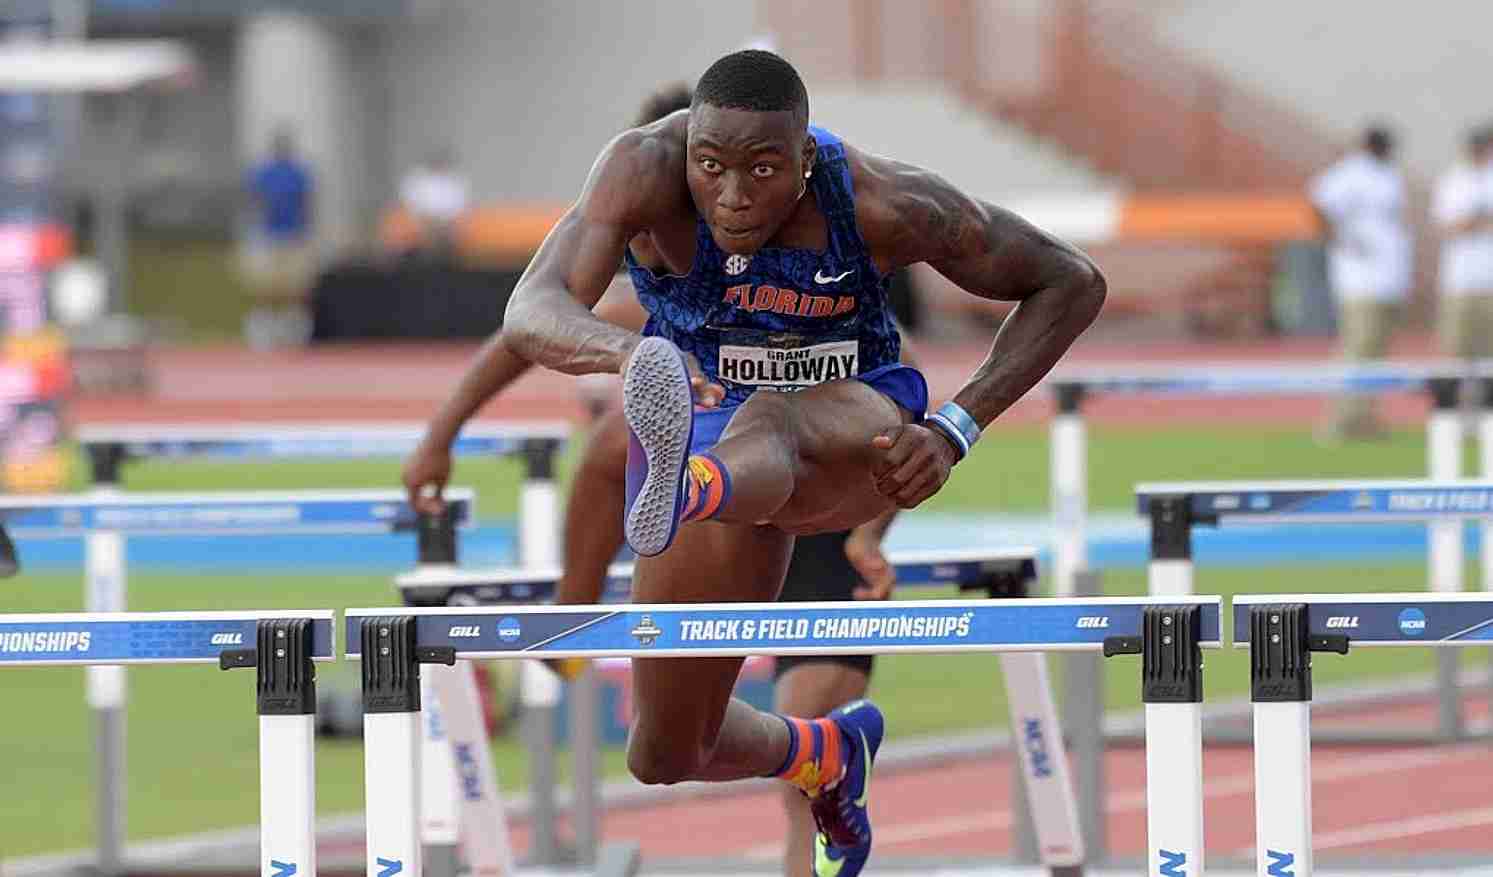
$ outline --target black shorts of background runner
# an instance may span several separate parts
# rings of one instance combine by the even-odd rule
[[[853,599],[853,589],[862,581],[846,557],[844,550],[849,531],[797,537],[786,578],[780,597],[780,602],[847,601]],[[872,670],[874,655],[803,655],[799,656],[778,656],[775,661],[775,678],[779,678],[788,670],[799,665],[824,662],[841,664],[861,671],[869,676]]]

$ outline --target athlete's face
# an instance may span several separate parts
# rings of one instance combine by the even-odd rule
[[[711,230],[714,240],[726,253],[748,255],[762,247],[791,216],[806,187],[806,175],[811,169],[816,148],[801,119],[790,111],[758,111],[722,108],[700,103],[691,109],[688,133],[687,179],[696,208]]]

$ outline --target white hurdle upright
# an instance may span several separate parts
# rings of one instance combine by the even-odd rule
[[[1220,646],[1219,598],[1186,596],[1172,598],[1010,599],[823,603],[579,606],[407,607],[346,611],[347,657],[362,660],[366,704],[372,711],[365,726],[369,877],[421,876],[419,782],[420,664],[470,659],[733,656],[797,654],[1101,651],[1106,655],[1142,653],[1148,736],[1169,749],[1160,769],[1148,774],[1150,867],[1167,874],[1202,873],[1201,779],[1184,774],[1201,763],[1200,738],[1194,731],[1201,710],[1201,648]]]
[[[1463,431],[1457,407],[1459,389],[1477,373],[1471,365],[1456,361],[1417,363],[1370,363],[1351,365],[1231,363],[1089,366],[1060,370],[1048,381],[1058,409],[1050,427],[1055,594],[1072,596],[1074,576],[1086,569],[1087,437],[1081,409],[1086,398],[1097,395],[1234,398],[1299,395],[1332,396],[1345,394],[1428,393],[1434,406],[1427,423],[1428,475],[1435,479],[1459,477]],[[1439,570],[1461,569],[1462,543],[1444,535],[1432,548],[1433,581]],[[1493,439],[1493,407],[1485,407],[1483,418],[1484,477],[1493,478],[1493,457],[1488,450]],[[1493,588],[1493,566],[1490,562],[1485,583]],[[1485,390],[1486,405],[1493,406],[1493,390]]]
[[[1233,602],[1233,646],[1251,649],[1251,687],[1254,704],[1254,747],[1256,790],[1256,873],[1261,877],[1309,877],[1313,872],[1310,748],[1311,744],[1312,652],[1328,651],[1346,655],[1351,647],[1411,646],[1449,648],[1493,644],[1493,597],[1470,594],[1382,594],[1252,595],[1236,597]]]
[[[313,662],[336,660],[336,633],[332,611],[20,614],[0,615],[0,668],[33,666],[216,663],[224,669],[243,667],[256,669],[260,767],[260,836],[259,871],[262,877],[314,877],[317,871],[315,809],[315,690]]]
[[[1013,801],[1013,810],[1029,820],[1018,826],[1031,835],[1032,859],[1048,866],[1055,877],[1076,873],[1086,859],[1086,841],[1080,828],[1068,757],[1043,655],[1026,653],[1000,655],[1017,756],[1014,790],[1026,792],[1026,801]],[[1037,578],[1037,551],[1029,548],[894,552],[890,557],[900,588],[956,585],[966,592],[984,592],[987,597],[1026,597]],[[466,569],[423,567],[395,580],[408,606],[476,606],[527,605],[553,602],[560,569]],[[601,850],[597,723],[600,692],[583,677],[572,681],[571,741],[574,758],[575,791],[569,820],[576,834],[576,857],[581,864],[625,860],[618,849]],[[489,771],[478,775],[481,785],[465,775],[458,778],[446,767],[452,743],[464,734],[481,734],[480,723],[473,720],[470,730],[442,728],[453,740],[426,738],[426,790],[442,789],[443,781],[430,775],[447,776],[442,801],[425,800],[424,830],[426,863],[433,877],[447,873],[431,867],[448,822],[448,800],[460,800],[463,814],[490,807],[501,798]],[[625,602],[629,596],[632,565],[613,565],[603,592],[607,602]],[[532,764],[549,764],[555,759],[552,745],[535,746],[531,737],[529,755]],[[537,805],[531,812],[531,822],[556,819],[553,812]],[[506,828],[491,829],[492,819],[483,815],[471,821],[488,827],[493,837],[506,837]],[[438,705],[425,700],[425,710],[449,708],[451,702],[443,698]],[[469,862],[494,862],[468,852]],[[440,677],[451,671],[433,666],[431,674]],[[547,865],[542,848],[532,858]],[[427,716],[427,731],[435,725]]]
[[[1150,586],[1152,595],[1191,593],[1193,581],[1191,528],[1224,524],[1425,522],[1447,525],[1459,532],[1468,519],[1493,519],[1493,479],[1452,479],[1446,480],[1284,481],[1262,482],[1214,482],[1141,484],[1136,487],[1138,511],[1151,520],[1151,548]],[[1454,740],[1465,734],[1454,656],[1438,660],[1438,736]],[[1353,740],[1383,740],[1387,735],[1353,734]],[[1448,570],[1432,581],[1444,582],[1453,578]],[[1449,560],[1444,556],[1432,558],[1433,567]],[[1460,583],[1460,568],[1454,578]]]
[[[419,521],[400,491],[380,490],[203,492],[199,493],[122,492],[103,486],[86,494],[0,497],[0,533],[35,539],[83,537],[85,546],[85,607],[91,612],[123,612],[127,603],[127,536],[153,535],[250,536],[277,533],[376,533],[418,530],[422,555],[431,541],[454,541],[454,529],[470,522],[475,496],[469,488],[450,489],[446,521]],[[125,744],[125,667],[96,663],[87,667],[87,697],[96,718],[97,870],[106,877],[123,871],[126,757]]]

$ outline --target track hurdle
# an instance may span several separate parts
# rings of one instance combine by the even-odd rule
[[[1359,523],[1423,521],[1459,529],[1467,519],[1493,519],[1493,480],[1401,480],[1161,483],[1136,486],[1138,511],[1151,521],[1150,592],[1155,595],[1193,592],[1192,527],[1202,525],[1281,523]],[[1449,740],[1466,735],[1457,683],[1457,661],[1454,653],[1438,651],[1438,735]],[[1460,551],[1455,559],[1444,554],[1432,558],[1432,593],[1440,596],[1461,590]],[[1355,735],[1353,739],[1384,740],[1384,735]]]
[[[1013,792],[1028,799],[1013,802],[1013,812],[1027,817],[1016,833],[1029,842],[1031,861],[1041,861],[1057,875],[1076,874],[1085,860],[1086,841],[1080,828],[1067,758],[1045,661],[1041,655],[1003,654],[1001,658],[1018,758]],[[1037,551],[1028,548],[893,553],[889,559],[895,568],[899,588],[956,585],[963,591],[983,592],[989,597],[1026,598],[1037,577]],[[446,606],[527,605],[552,602],[561,570],[464,569],[418,569],[395,579],[407,605]],[[590,864],[601,858],[597,722],[600,695],[590,672],[574,681],[571,694],[574,795],[571,817],[580,864]],[[464,819],[490,826],[493,819],[477,812],[500,798],[489,771],[480,775],[485,787],[478,791],[465,773],[457,783],[442,764],[449,757],[426,746],[426,788],[442,797],[427,800],[423,817],[427,860],[450,861],[450,855],[441,850],[446,800],[460,800]],[[552,739],[529,740],[533,776],[531,818],[540,858],[556,845],[552,830],[558,816],[552,789],[555,755]],[[625,602],[630,596],[632,564],[612,565],[603,588],[603,602]],[[459,748],[470,738],[481,739],[481,722],[433,721],[427,716],[427,745],[433,725]],[[453,703],[442,695],[437,710],[476,715],[472,705]],[[449,774],[444,781],[428,778],[432,771]],[[433,678],[444,678],[446,670],[432,667]],[[1098,752],[1083,755],[1097,761]],[[450,692],[462,697],[460,687]]]
[[[1351,647],[1431,646],[1440,650],[1469,646],[1486,646],[1493,641],[1493,599],[1481,594],[1252,595],[1236,597],[1232,603],[1234,647],[1250,649],[1254,734],[1257,875],[1288,874],[1303,877],[1313,874],[1310,705],[1312,698],[1311,653],[1326,651],[1347,654]]]
[[[1081,410],[1085,399],[1097,395],[1236,398],[1295,395],[1299,396],[1376,395],[1392,393],[1427,393],[1434,406],[1427,423],[1428,477],[1439,480],[1460,478],[1463,432],[1457,398],[1464,381],[1476,380],[1481,405],[1482,475],[1493,479],[1493,366],[1481,371],[1458,361],[1428,363],[1372,363],[1334,366],[1318,364],[1274,365],[1242,363],[1093,366],[1061,371],[1047,381],[1058,408],[1050,428],[1051,504],[1055,531],[1054,572],[1057,596],[1072,596],[1073,576],[1086,569],[1087,467],[1087,433]],[[1462,546],[1456,525],[1433,527],[1431,569],[1461,569]],[[1485,551],[1484,584],[1493,588],[1493,561]]]
[[[85,607],[92,613],[122,612],[126,606],[126,540],[129,536],[170,535],[250,536],[265,534],[360,533],[393,533],[417,530],[420,543],[439,538],[443,528],[467,525],[475,495],[467,488],[448,490],[448,513],[439,526],[418,521],[401,491],[375,490],[188,493],[109,493],[0,497],[0,540],[8,534],[23,538],[84,538],[85,550]],[[97,748],[97,794],[98,868],[104,875],[123,871],[125,803],[125,667],[105,664],[88,668],[85,693],[95,716]]]
[[[1203,859],[1201,752],[1201,648],[1220,646],[1219,598],[1187,596],[1141,598],[940,600],[855,603],[441,607],[350,609],[345,614],[347,657],[364,661],[365,702],[377,708],[365,725],[370,877],[397,869],[411,877],[422,875],[420,776],[420,664],[451,664],[458,659],[523,658],[643,658],[808,654],[883,653],[1101,651],[1106,655],[1142,653],[1147,732],[1149,861],[1154,873],[1200,873]]]
[[[316,875],[315,784],[315,662],[336,660],[335,626],[332,611],[311,611],[25,614],[0,615],[0,668],[72,665],[96,667],[141,664],[217,663],[222,669],[253,668],[257,672],[256,699],[259,718],[260,790],[260,875]]]
[[[406,422],[351,421],[347,422],[289,423],[254,422],[177,425],[126,423],[86,425],[77,430],[77,439],[89,457],[95,494],[106,497],[118,494],[123,467],[132,461],[152,459],[183,460],[197,459],[244,463],[271,460],[316,459],[335,460],[407,457],[425,434],[424,423]],[[560,561],[560,501],[556,475],[557,458],[571,432],[570,424],[560,421],[470,422],[451,445],[456,456],[489,457],[516,456],[522,459],[525,473],[519,490],[518,562],[527,565],[555,565]],[[522,672],[526,702],[542,703],[559,699],[558,683],[537,668],[526,665]],[[428,549],[422,540],[422,560],[455,564],[455,543],[433,540]],[[98,530],[88,536],[90,548],[104,558],[119,550],[119,534]],[[98,860],[105,874],[116,872],[119,850],[108,832]],[[104,589],[113,581],[123,582],[123,568],[106,566],[90,573]],[[123,818],[122,799],[114,820]]]

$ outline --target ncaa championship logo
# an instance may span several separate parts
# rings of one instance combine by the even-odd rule
[[[512,643],[517,641],[520,637],[522,632],[520,623],[516,618],[510,617],[504,617],[498,621],[496,630],[499,640],[505,643]]]
[[[1413,607],[1403,610],[1398,617],[1398,627],[1403,635],[1417,637],[1422,636],[1426,629],[1426,616],[1422,610]]]

